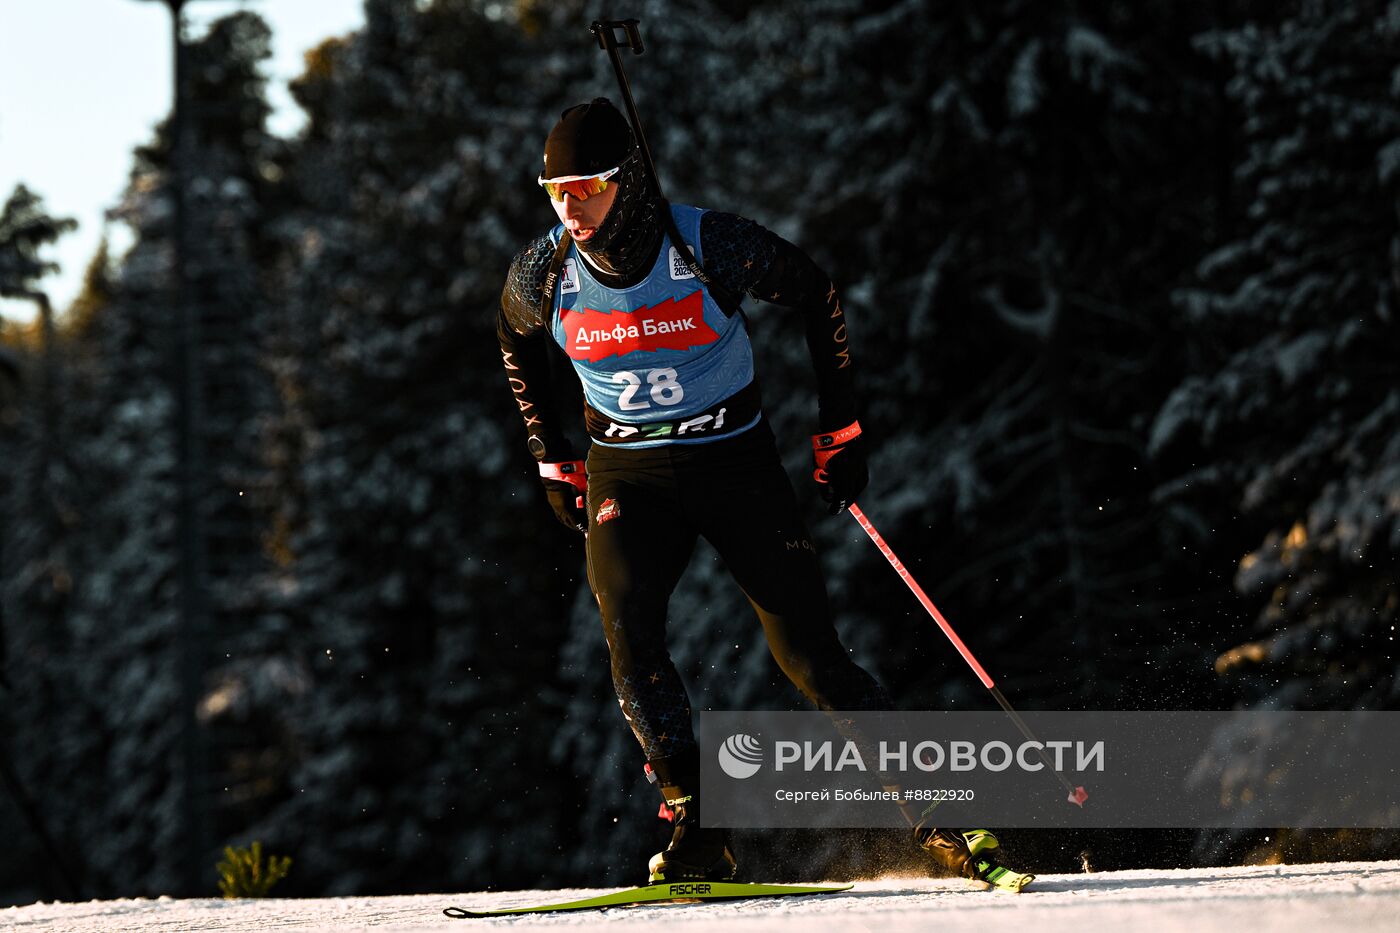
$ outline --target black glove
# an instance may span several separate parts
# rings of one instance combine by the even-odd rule
[[[828,514],[836,515],[851,506],[868,483],[868,469],[865,445],[858,421],[833,433],[812,435],[816,469],[813,476],[820,485],[821,496],[828,504]]]
[[[577,460],[553,463],[540,463],[539,470],[548,500],[557,517],[565,526],[583,533],[587,532],[587,515],[585,505],[587,477],[584,461]]]

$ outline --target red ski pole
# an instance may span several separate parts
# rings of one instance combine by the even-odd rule
[[[1006,699],[985,669],[978,661],[876,529],[858,505],[851,504],[849,511],[915,596],[1001,707],[1012,719],[1026,739],[1035,744],[1044,765],[1059,781],[1069,793],[1068,801],[1082,807],[1088,796],[1084,786],[1073,786],[1051,763],[1042,743],[1034,736],[1022,718]]]

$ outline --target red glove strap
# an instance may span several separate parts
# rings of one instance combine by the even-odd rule
[[[854,421],[849,425],[834,432],[826,434],[817,434],[812,436],[813,449],[819,451],[840,446],[852,440],[861,434],[861,429],[858,421]]]
[[[581,492],[586,491],[587,479],[584,460],[578,460],[554,463],[539,463],[539,472],[541,477],[559,480],[571,484]]]
[[[834,455],[841,450],[843,446],[860,435],[862,431],[857,420],[833,433],[813,435],[814,460],[817,468],[814,472],[814,477],[818,483],[827,483],[825,467]]]

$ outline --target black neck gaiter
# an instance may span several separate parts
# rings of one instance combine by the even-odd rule
[[[624,162],[618,176],[618,194],[602,225],[588,241],[576,244],[590,263],[609,276],[634,284],[649,270],[654,261],[662,233],[659,201],[651,192],[640,157],[635,150]]]

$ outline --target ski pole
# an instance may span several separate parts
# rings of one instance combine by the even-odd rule
[[[607,53],[615,71],[629,120],[632,125],[637,144],[656,196],[664,197],[656,168],[652,158],[618,50],[620,45],[630,48],[634,54],[642,54],[644,48],[639,29],[639,19],[593,21],[590,28],[602,49]],[[624,36],[620,43],[618,38],[619,28]]]
[[[1073,786],[1051,763],[1042,743],[1037,739],[1019,714],[1006,699],[993,680],[886,542],[857,504],[849,506],[850,513],[891,565],[1001,707],[1011,718],[1025,738],[1035,745],[1042,762],[1069,793],[1068,801],[1082,807],[1088,795],[1083,786]]]

